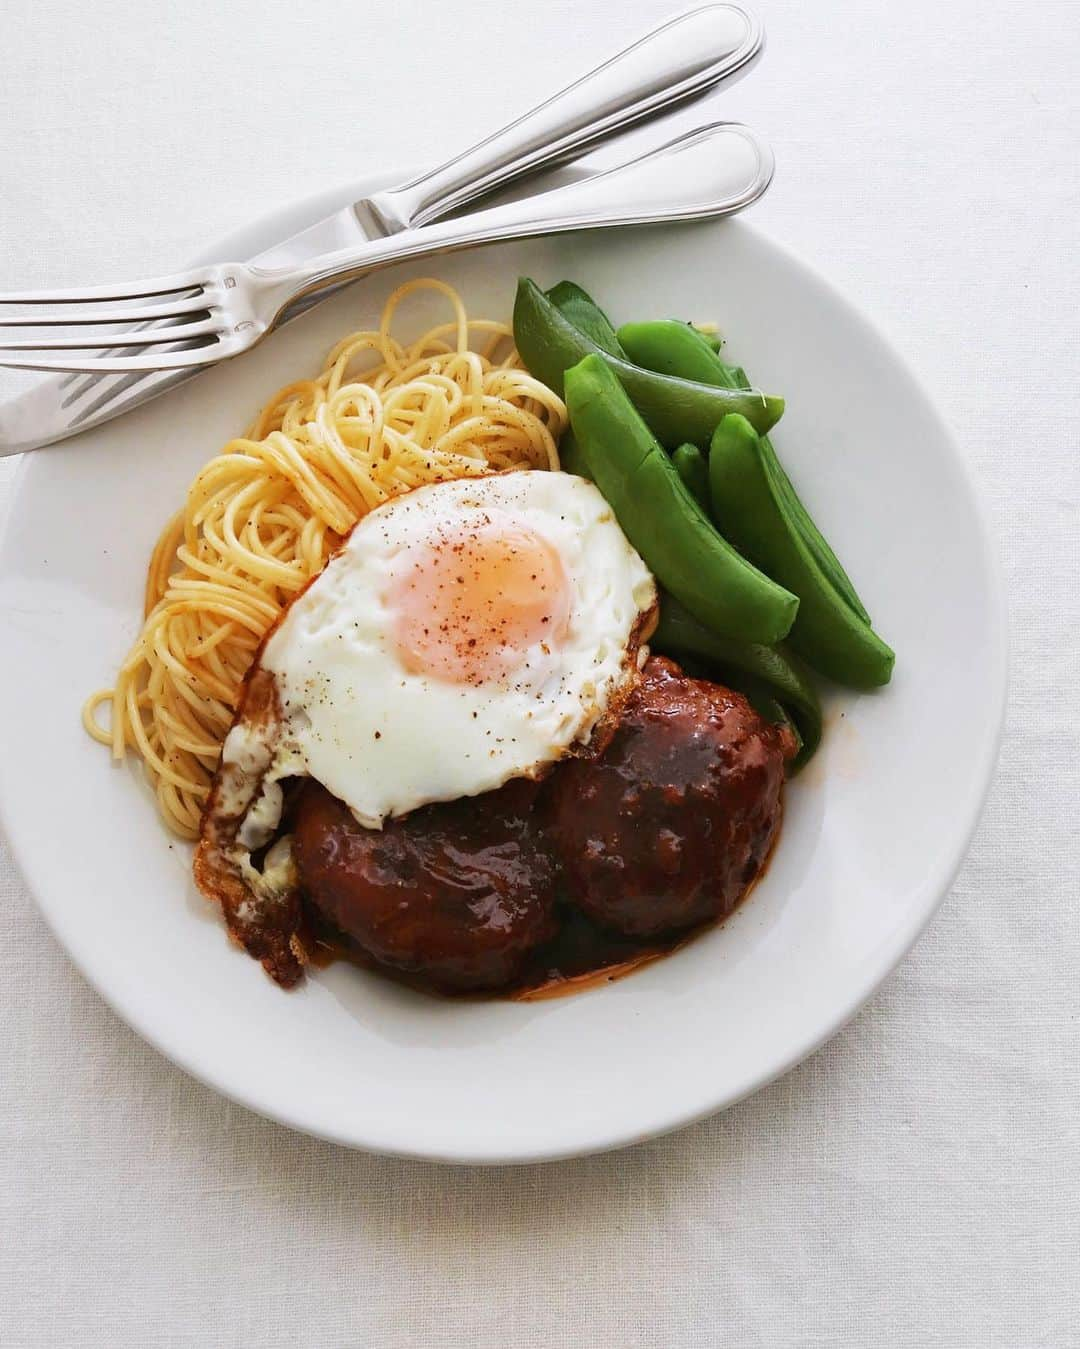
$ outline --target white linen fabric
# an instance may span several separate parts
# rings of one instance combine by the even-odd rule
[[[759,71],[712,106],[761,129],[777,150],[777,181],[753,221],[794,246],[881,320],[937,393],[979,482],[1000,546],[1011,604],[1012,689],[1000,768],[969,857],[940,917],[872,1003],[812,1060],[727,1113],[658,1141],[589,1160],[503,1170],[459,1169],[374,1158],[309,1140],[228,1104],[159,1057],[111,1014],[58,950],[8,859],[0,857],[5,959],[0,985],[0,1342],[8,1349],[187,1346],[617,1346],[1053,1349],[1080,1344],[1080,897],[1075,830],[1080,797],[1080,379],[1077,374],[1080,17],[1073,0],[1018,7],[1003,0],[761,0],[771,44]],[[387,163],[431,163],[672,11],[663,0],[600,4],[325,0],[313,9],[278,0],[187,0],[186,4],[15,0],[4,8],[0,126],[0,287],[167,271],[247,217]],[[0,505],[6,503],[13,465],[0,460]]]

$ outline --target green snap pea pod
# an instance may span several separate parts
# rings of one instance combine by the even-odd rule
[[[698,447],[690,444],[684,444],[673,450],[671,459],[685,486],[706,515],[711,513],[710,493],[707,460]]]
[[[591,480],[591,475],[583,454],[572,428],[568,428],[563,434],[559,442],[558,449],[561,470]]]
[[[625,354],[606,314],[583,288],[567,279],[546,290],[545,295],[569,321],[610,355],[622,358]],[[710,511],[707,459],[697,446],[685,443],[672,451],[672,459],[684,483],[707,515]],[[560,446],[560,457],[564,470],[587,477],[587,470],[572,432],[568,430]],[[671,323],[675,327],[683,328],[711,352],[719,348],[711,345],[707,336],[684,325]]]
[[[801,743],[792,771],[803,766],[815,753],[822,737],[822,710],[819,697],[804,666],[786,646],[771,646],[724,637],[707,629],[672,595],[664,593],[661,597],[658,625],[649,643],[651,648],[681,660],[689,657],[703,663],[708,672],[755,700],[763,715],[767,715],[764,700],[771,698],[780,706],[797,731]]]
[[[754,391],[726,389],[660,375],[605,353],[595,342],[574,326],[530,279],[520,279],[515,301],[513,327],[516,346],[529,372],[562,395],[564,373],[588,355],[599,355],[615,375],[662,445],[673,449],[684,441],[705,446],[716,425],[729,412],[741,412],[758,430],[767,431],[783,412],[783,400]]]
[[[790,516],[822,569],[829,577],[837,591],[858,617],[869,625],[872,620],[846,571],[825,537],[821,533],[799,497],[769,439],[764,437],[762,443],[762,453],[771,460],[772,469]],[[751,388],[751,383],[742,367],[734,367],[738,387]]]
[[[545,292],[546,298],[575,326],[605,352],[620,359],[627,359],[607,316],[586,292],[574,282],[563,280]]]
[[[776,641],[790,630],[799,604],[795,596],[760,572],[719,535],[687,489],[668,455],[664,452],[611,369],[594,353],[566,371],[565,396],[575,438],[592,478],[608,502],[624,532],[658,579],[702,622],[719,632],[765,643]]]
[[[618,331],[617,339],[629,359],[645,368],[672,376],[721,387],[742,388],[734,379],[735,368],[726,365],[706,335],[690,325],[673,319],[664,319],[624,324]]]
[[[760,438],[746,419],[731,414],[720,423],[712,440],[709,462],[713,513],[719,529],[756,565],[800,597],[799,610],[790,634],[790,646],[814,668],[838,683],[863,688],[889,683],[895,654],[849,606],[839,594],[797,528],[793,526],[769,457],[762,451]]]
[[[659,320],[625,325],[618,330],[618,337],[629,359],[649,369],[722,387],[750,389],[751,385],[742,367],[726,365],[708,346],[707,339],[695,330],[675,320]],[[769,458],[789,514],[802,534],[822,569],[831,579],[836,589],[858,616],[869,624],[870,618],[845,570],[803,504],[769,441],[763,440],[762,453]]]

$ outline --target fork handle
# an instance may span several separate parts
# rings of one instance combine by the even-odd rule
[[[267,285],[278,312],[302,296],[336,281],[357,278],[384,266],[482,244],[574,230],[678,221],[728,215],[752,203],[767,189],[774,168],[771,152],[748,128],[736,123],[716,123],[689,133],[623,165],[551,191],[333,253],[298,268],[271,272],[251,271]]]
[[[674,18],[493,135],[439,167],[398,188],[373,194],[362,206],[374,214],[382,231],[391,234],[428,224],[498,186],[580,150],[585,145],[695,95],[748,68],[763,48],[763,29],[757,17],[736,4],[711,4]]]

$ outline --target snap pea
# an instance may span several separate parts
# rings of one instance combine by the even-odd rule
[[[746,419],[732,414],[722,420],[713,437],[709,460],[711,497],[714,517],[720,530],[753,562],[800,597],[800,606],[790,634],[790,644],[812,667],[839,683],[863,688],[889,683],[895,654],[849,606],[837,591],[785,509],[783,495],[769,456],[762,451],[760,438]]]
[[[561,470],[591,480],[591,475],[578,441],[574,434],[573,429],[568,427],[559,441],[558,450]]]
[[[771,462],[772,470],[790,517],[799,530],[819,565],[830,579],[834,587],[855,614],[867,624],[871,624],[871,618],[845,569],[827,540],[822,534],[798,495],[768,437],[762,437],[762,452]],[[742,367],[733,367],[738,388],[751,388],[751,383]]]
[[[709,488],[708,461],[697,446],[685,444],[676,448],[671,457],[676,469],[690,493],[707,517],[711,511]],[[572,427],[568,427],[559,443],[560,465],[563,471],[591,480],[591,474]]]
[[[672,452],[672,461],[684,484],[706,515],[711,514],[711,509],[707,460],[698,447],[690,444],[683,444]]]
[[[721,636],[703,627],[673,595],[662,593],[658,625],[650,641],[651,648],[684,661],[689,657],[703,663],[710,674],[747,695],[764,715],[769,715],[765,705],[770,699],[782,709],[799,736],[800,748],[792,769],[799,769],[811,758],[820,743],[822,732],[822,709],[818,695],[803,665],[787,647],[764,645]]]
[[[661,443],[670,449],[686,441],[704,446],[716,425],[728,412],[739,412],[763,433],[776,423],[783,410],[783,400],[754,391],[722,388],[669,377],[644,370],[607,353],[571,323],[530,279],[520,278],[515,301],[513,327],[517,349],[530,373],[562,395],[564,373],[589,354],[600,356],[626,390],[630,398]]]
[[[613,327],[605,313],[582,288],[572,281],[564,280],[547,290],[544,296],[576,327],[608,354],[623,359],[627,359]]]
[[[775,642],[790,630],[799,604],[795,596],[760,572],[719,535],[687,489],[669,456],[664,452],[611,369],[599,354],[590,354],[565,372],[565,397],[577,445],[593,479],[613,510],[621,528],[655,575],[702,623],[721,633],[763,643]]]
[[[703,383],[732,388],[740,387],[734,380],[734,367],[726,366],[707,337],[691,325],[672,319],[623,324],[616,336],[628,358],[650,370]]]
[[[671,319],[622,325],[618,332],[618,339],[630,360],[649,369],[721,387],[749,389],[751,385],[743,367],[727,365],[710,349],[706,338],[688,325]],[[789,514],[822,568],[851,609],[868,624],[871,620],[847,573],[801,501],[769,440],[763,438],[762,453],[769,459]]]

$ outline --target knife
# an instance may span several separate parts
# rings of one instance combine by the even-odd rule
[[[746,72],[762,52],[764,38],[760,20],[738,4],[712,4],[686,13],[666,23],[501,130],[433,170],[403,184],[352,203],[247,260],[264,268],[291,267],[319,256],[424,226],[519,178],[574,156],[583,148]],[[32,387],[0,405],[0,457],[24,452],[68,437],[113,418],[201,374],[198,368],[119,375],[68,374],[36,380]],[[305,296],[284,312],[278,322],[288,322],[343,288],[340,283]]]

